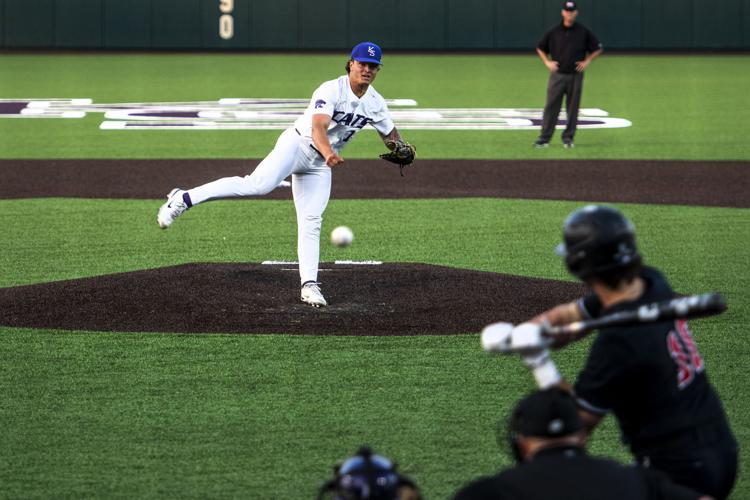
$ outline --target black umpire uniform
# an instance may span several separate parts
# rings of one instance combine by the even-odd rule
[[[697,499],[701,495],[684,487],[673,484],[664,474],[636,467],[622,465],[612,460],[589,456],[583,447],[582,424],[574,402],[568,393],[555,389],[536,392],[521,401],[513,413],[510,424],[510,443],[520,464],[494,476],[481,478],[465,486],[455,495],[454,500],[544,500],[555,499],[588,500]],[[518,443],[513,442],[520,436],[532,436],[543,443],[542,448],[529,456],[528,452],[520,451]]]
[[[568,28],[562,21],[545,33],[537,46],[537,50],[550,55],[551,60],[558,62],[558,69],[550,73],[540,135],[535,144],[538,148],[546,146],[552,137],[557,124],[563,98],[566,99],[567,124],[562,136],[563,143],[567,146],[572,147],[577,125],[584,73],[576,69],[576,63],[586,59],[587,54],[595,52],[602,48],[598,39],[589,29],[577,22]],[[567,11],[577,11],[576,2],[565,2],[563,9]]]
[[[718,396],[706,376],[703,362],[685,320],[601,329],[594,341],[587,361],[574,387],[578,402],[586,411],[600,415],[613,412],[619,423],[623,439],[641,465],[664,471],[674,481],[718,498],[727,497],[735,480],[737,465],[737,447]],[[654,269],[644,266],[639,274],[646,284],[645,292],[637,300],[618,303],[605,310],[596,295],[592,294],[580,300],[579,307],[584,314],[593,318],[623,310],[631,310],[643,305],[674,298],[675,294],[663,276]]]

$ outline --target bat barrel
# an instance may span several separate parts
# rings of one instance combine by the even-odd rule
[[[715,292],[678,298],[667,301],[645,305],[633,310],[621,311],[595,319],[581,321],[565,325],[548,327],[543,334],[548,336],[578,334],[587,332],[604,327],[623,326],[679,319],[692,319],[720,314],[726,310],[727,306],[725,299],[721,294]]]
[[[726,302],[723,296],[718,293],[706,293],[706,294],[690,296],[674,299],[659,309],[659,315],[665,319],[694,318],[719,314],[726,310]]]

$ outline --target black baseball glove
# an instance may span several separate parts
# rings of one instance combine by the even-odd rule
[[[413,163],[416,156],[416,148],[407,142],[399,140],[395,141],[391,140],[386,140],[385,144],[391,151],[381,154],[380,158],[400,166],[401,172],[401,176],[403,176],[403,168]]]

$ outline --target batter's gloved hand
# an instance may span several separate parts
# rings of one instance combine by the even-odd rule
[[[539,389],[545,390],[553,386],[560,384],[562,377],[550,355],[549,350],[546,348],[536,352],[523,355],[523,360],[525,365],[532,373]]]
[[[403,169],[404,167],[412,164],[416,156],[416,148],[407,142],[400,140],[388,140],[384,143],[391,151],[381,154],[380,158],[400,166],[401,172],[401,176],[403,176]]]
[[[547,341],[542,332],[542,325],[530,322],[526,322],[515,326],[511,332],[511,337],[510,347],[516,352],[524,354],[535,354],[546,349]]]

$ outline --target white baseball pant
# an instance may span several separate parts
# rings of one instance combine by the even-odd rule
[[[331,180],[331,171],[322,158],[299,135],[294,128],[289,128],[280,135],[274,148],[250,175],[243,176],[227,177],[187,190],[193,205],[214,199],[264,195],[276,188],[286,177],[292,174],[292,189],[296,212],[298,229],[298,243],[297,248],[301,283],[317,280],[320,246],[320,234],[322,222],[322,215],[330,198]]]

